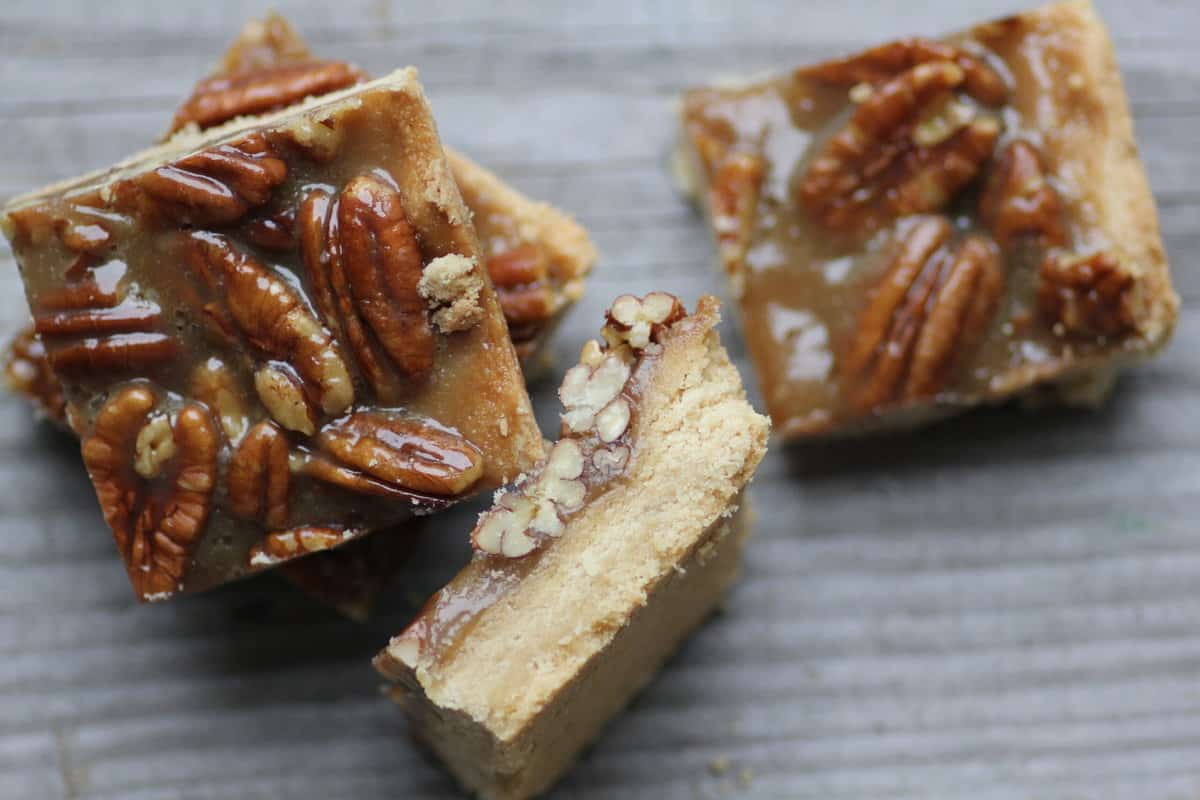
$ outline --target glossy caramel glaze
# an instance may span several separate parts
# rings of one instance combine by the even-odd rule
[[[1121,269],[1132,278],[1120,312],[1129,322],[1117,332],[1073,331],[1039,310],[1038,298],[1046,263],[1055,253],[1102,254],[1115,248],[1103,214],[1098,213],[1087,157],[1069,145],[1073,138],[1121,134],[1105,128],[1104,109],[1096,97],[1098,82],[1120,79],[1101,72],[1111,64],[1093,64],[1075,54],[1085,50],[1081,33],[1051,13],[1035,13],[982,26],[945,41],[997,75],[1009,89],[1003,105],[995,105],[995,93],[975,92],[994,104],[974,98],[969,78],[950,95],[954,115],[1001,126],[991,159],[940,207],[919,211],[944,216],[954,229],[945,247],[952,249],[972,235],[993,238],[992,222],[979,219],[980,196],[1001,155],[1014,142],[1028,143],[1041,156],[1046,182],[1059,201],[1048,226],[1062,229],[1061,241],[1031,235],[1004,242],[1002,288],[981,336],[962,351],[936,392],[920,396],[893,395],[887,401],[864,407],[853,400],[844,363],[861,334],[865,316],[903,241],[921,217],[901,214],[874,225],[834,227],[813,212],[812,203],[829,203],[829,197],[803,197],[806,177],[827,157],[855,114],[883,84],[849,84],[832,78],[870,76],[870,71],[846,69],[855,59],[813,67],[744,87],[694,89],[685,95],[683,112],[686,158],[707,203],[722,261],[738,297],[747,342],[775,428],[787,437],[823,435],[903,424],[1009,395],[1043,381],[1069,378],[1156,348],[1165,336],[1150,323],[1157,292],[1170,310],[1170,289],[1137,279],[1164,266],[1161,251],[1121,253]],[[883,350],[899,348],[904,320],[897,316]],[[929,132],[929,113],[911,131],[914,142]],[[932,299],[924,303],[925,320],[932,319]],[[1063,74],[1074,63],[1080,71]]]
[[[197,395],[197,365],[223,365],[231,385],[201,400],[217,420],[227,399],[250,424],[273,418],[284,427],[290,452],[287,527],[330,525],[359,530],[390,526],[414,514],[445,506],[457,492],[395,490],[337,463],[339,481],[321,480],[310,466],[320,447],[286,409],[264,407],[263,366],[275,364],[302,383],[317,428],[366,409],[407,426],[410,420],[469,442],[465,449],[481,466],[468,491],[494,487],[512,479],[541,455],[541,445],[500,309],[485,280],[476,280],[481,315],[472,327],[449,333],[420,321],[432,334],[431,366],[409,375],[383,350],[379,326],[366,328],[370,346],[391,372],[386,396],[371,382],[345,333],[345,319],[331,319],[320,301],[320,283],[297,240],[296,209],[317,191],[335,194],[363,174],[392,189],[419,247],[418,268],[441,257],[465,257],[480,274],[483,260],[467,214],[452,186],[419,89],[393,89],[390,78],[351,92],[351,97],[279,115],[250,128],[243,125],[172,143],[150,162],[130,161],[101,176],[15,201],[5,223],[23,272],[28,298],[51,361],[63,382],[69,412],[86,443],[100,409],[125,385],[150,386],[162,413],[172,416]],[[227,184],[250,210],[225,215],[231,204],[198,206],[192,201],[128,202],[123,188],[162,168],[160,158],[180,165],[193,155],[265,137],[271,141],[273,156],[257,157],[269,184],[268,195],[238,172]],[[193,552],[182,589],[201,589],[248,572],[248,552],[268,532],[262,522],[229,512],[226,466],[248,424],[223,424],[219,466],[206,527]],[[342,265],[359,271],[351,297],[364,317],[361,287],[379,279],[404,289],[395,270],[373,278],[362,265]],[[267,296],[290,297],[299,320],[290,338],[262,339],[284,331],[281,306]],[[413,278],[409,287],[409,328],[427,313]],[[446,455],[404,446],[417,469]],[[353,386],[350,406],[344,381],[323,369],[340,358]],[[278,234],[259,238],[252,227],[269,220]],[[380,240],[386,259],[401,245]],[[233,260],[213,256],[222,247],[232,248]],[[402,435],[385,433],[379,442],[402,441]],[[363,449],[361,469],[375,467]],[[122,349],[114,355],[109,344],[119,339]]]

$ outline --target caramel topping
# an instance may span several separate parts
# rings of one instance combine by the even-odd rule
[[[742,88],[693,90],[685,96],[683,124],[695,165],[708,183],[706,202],[721,258],[741,302],[747,340],[773,419],[786,436],[873,425],[873,420],[912,405],[970,405],[1011,390],[1013,375],[1052,375],[1136,336],[1131,269],[1092,228],[1069,171],[1055,168],[1068,154],[1040,151],[1034,99],[1053,90],[1036,79],[1045,55],[1043,41],[1015,24],[950,41],[906,40]],[[1069,263],[1102,264],[1098,268],[1061,266]]]

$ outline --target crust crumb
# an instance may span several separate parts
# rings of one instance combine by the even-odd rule
[[[432,312],[432,320],[443,333],[449,333],[466,330],[478,323],[483,318],[483,309],[479,301],[483,281],[473,259],[457,254],[451,254],[434,259],[425,268],[418,286],[419,293],[428,303]]]

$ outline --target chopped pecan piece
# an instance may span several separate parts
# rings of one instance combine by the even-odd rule
[[[673,295],[662,292],[653,292],[640,299],[632,295],[621,295],[613,301],[607,314],[606,320],[608,328],[618,332],[620,338],[635,349],[645,348],[651,341],[657,341],[665,330],[686,315],[686,310],[681,302]]]
[[[1013,140],[998,156],[980,199],[979,216],[1003,249],[1010,250],[1021,237],[1034,237],[1042,247],[1061,246],[1066,241],[1062,216],[1063,210],[1058,194],[1046,178],[1039,153],[1033,145],[1023,140]]]
[[[1084,335],[1114,337],[1137,332],[1136,283],[1133,275],[1108,251],[1099,251],[1090,254],[1076,255],[1053,252],[1048,254],[1042,264],[1038,300],[1039,312],[1050,321],[1058,335]]]
[[[483,515],[471,538],[473,547],[482,552],[513,558],[520,558],[532,552],[543,538],[560,536],[564,528],[562,518],[581,507],[586,493],[586,486],[581,478],[584,470],[584,456],[580,445],[572,439],[561,439],[552,449],[543,468],[536,478],[516,491],[506,493],[498,502],[497,507]]]
[[[366,75],[354,66],[338,61],[308,61],[270,66],[261,65],[209,78],[197,84],[192,94],[177,111],[171,129],[171,133],[190,124],[205,128],[242,116],[257,115],[284,108],[311,96],[321,95],[353,85],[366,79]]]
[[[414,233],[407,220],[398,191],[375,175],[364,175],[351,180],[339,195],[337,239],[343,267],[357,310],[397,368],[413,380],[425,377],[433,366],[436,343],[424,300],[418,291],[423,269],[421,252]]]
[[[83,460],[92,478],[105,519],[111,527],[135,590],[142,600],[157,600],[180,590],[192,553],[207,520],[216,476],[219,436],[207,411],[197,403],[184,406],[175,416],[174,424],[164,431],[162,416],[151,416],[158,402],[155,393],[146,386],[130,386],[112,396],[97,415],[92,433],[82,441]]]
[[[279,427],[269,421],[262,421],[251,428],[234,452],[230,461],[227,480],[227,491],[230,509],[234,514],[247,519],[260,520],[270,528],[286,527],[288,515],[288,494],[290,485],[289,448],[286,437]]]
[[[1008,88],[1002,76],[982,59],[961,47],[920,37],[899,40],[870,49],[848,58],[831,61],[801,70],[799,74],[832,83],[849,86],[860,84],[881,84],[919,64],[933,62],[952,62],[962,69],[964,76],[964,89],[977,100],[989,106],[1001,106],[1007,101]]]
[[[663,331],[686,316],[686,310],[674,295],[656,292],[639,299],[630,295],[619,296],[610,307],[602,334],[605,342],[589,341],[582,349],[579,363],[565,374],[558,393],[563,404],[562,436],[547,455],[546,460],[532,474],[522,477],[513,488],[498,495],[495,507],[482,515],[471,537],[473,547],[484,554],[521,559],[564,532],[567,519],[582,507],[590,492],[597,492],[626,467],[632,454],[631,431],[637,392],[633,378],[639,358],[660,342]]]
[[[843,382],[850,404],[862,412],[876,411],[890,404],[934,397],[948,385],[962,361],[979,344],[997,308],[1005,281],[996,245],[980,236],[969,236],[954,248],[951,244],[952,225],[942,217],[929,217],[916,220],[901,241],[888,269],[859,318],[855,335],[842,363]]]
[[[234,248],[228,240],[216,234],[195,231],[188,238],[187,256],[189,265],[210,285],[224,288],[225,303],[232,320],[253,346],[269,357],[288,364],[304,384],[304,391],[313,393],[322,412],[329,416],[340,413],[350,406],[354,398],[353,384],[332,335],[308,310],[291,288],[262,264]]]
[[[329,526],[305,526],[296,528],[269,533],[263,541],[251,548],[249,555],[249,564],[253,567],[265,567],[312,553],[328,550],[360,535],[364,532],[358,529]]]
[[[273,191],[287,177],[287,165],[274,152],[261,134],[253,134],[239,141],[217,145],[114,185],[114,198],[121,207],[139,211],[146,216],[160,213],[179,223],[199,225],[227,224],[239,220],[250,209],[267,203]]]
[[[617,400],[631,374],[631,367],[623,360],[614,356],[607,356],[595,368],[581,363],[565,373],[558,395],[563,405],[562,423],[566,431],[583,432],[594,427],[597,415],[611,403]]]
[[[441,496],[454,496],[464,493],[478,480],[483,468],[483,458],[479,449],[455,431],[416,417],[363,411],[355,413],[326,425],[315,438],[318,448],[350,468],[386,484],[417,492]]]
[[[44,345],[31,325],[20,331],[10,344],[4,366],[5,378],[10,389],[30,400],[38,411],[51,421],[60,425],[66,426],[66,404],[61,383],[51,368]]]
[[[801,202],[825,226],[836,231],[870,233],[896,217],[941,210],[971,181],[991,154],[1001,128],[994,118],[952,114],[962,125],[947,127],[945,105],[949,93],[963,84],[964,70],[952,63],[939,61],[916,66],[881,85],[858,107],[847,124],[820,148],[800,180],[798,191]],[[929,138],[923,114],[933,111],[939,136]]]

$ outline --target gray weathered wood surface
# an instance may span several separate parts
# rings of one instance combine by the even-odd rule
[[[745,574],[723,614],[698,634],[572,773],[560,792],[570,797],[883,797],[1195,798],[1200,792],[1200,376],[1200,278],[1192,262],[1200,244],[1200,6],[1192,0],[1101,3],[1114,33],[1185,311],[1174,345],[1163,359],[1134,371],[1099,413],[979,412],[913,436],[768,455],[753,490],[760,517]],[[379,696],[368,658],[404,620],[422,594],[451,572],[472,512],[449,513],[411,578],[366,627],[346,622],[270,577],[154,608],[134,605],[71,442],[32,422],[20,402],[0,398],[0,796],[7,798],[441,797],[454,792],[446,777],[408,744],[400,715]],[[588,295],[556,341],[559,358],[571,357],[616,293],[666,287],[692,300],[703,291],[723,292],[704,227],[671,188],[663,163],[674,133],[670,100],[681,87],[710,78],[785,66],[905,32],[948,30],[1016,7],[1008,0],[774,2],[427,3],[343,0],[283,6],[323,53],[355,59],[375,73],[410,62],[420,66],[444,136],[532,194],[572,210],[591,229],[604,254]],[[0,8],[0,196],[105,164],[157,135],[177,99],[260,3],[7,0]],[[0,267],[0,328],[13,329],[26,313],[8,250]],[[536,394],[544,422],[554,414],[548,382]],[[737,331],[727,324],[725,338],[745,366]]]

